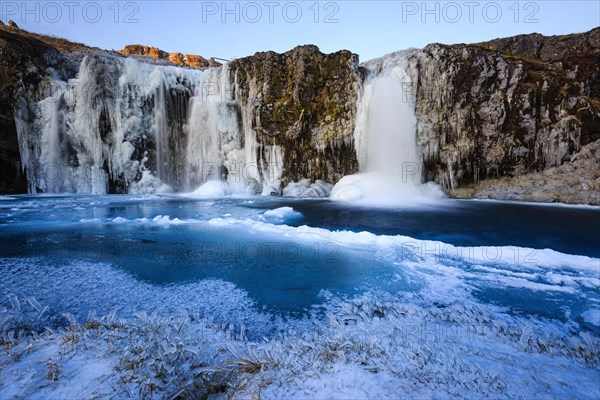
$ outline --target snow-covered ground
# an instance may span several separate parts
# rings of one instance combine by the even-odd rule
[[[119,319],[113,315],[77,322],[67,314],[72,324],[67,328],[43,331],[19,339],[11,337],[14,327],[31,325],[42,328],[39,306],[25,300],[20,307],[14,304],[3,309],[4,344],[0,361],[2,368],[1,398],[171,397],[176,395],[195,396],[224,393],[234,398],[462,398],[466,397],[531,398],[544,397],[598,399],[598,339],[588,333],[570,334],[566,327],[554,326],[540,320],[514,317],[468,302],[427,304],[417,298],[393,299],[375,294],[366,294],[352,300],[333,302],[327,311],[326,318],[313,326],[315,330],[301,334],[289,332],[269,340],[249,341],[244,339],[244,327],[222,326],[185,312],[163,316],[140,313],[133,319]]]
[[[218,398],[567,398],[596,399],[600,397],[599,259],[544,249],[510,246],[458,246],[435,240],[305,226],[295,204],[268,206],[272,201],[251,198],[187,200],[179,198],[100,198],[3,199],[0,236],[22,250],[16,256],[5,246],[0,254],[0,398],[44,399],[213,397]],[[327,252],[303,265],[290,257],[277,256],[205,263],[180,253],[194,250],[203,236],[211,240],[246,240],[261,243],[292,243],[297,250],[334,248],[334,263],[328,263]],[[319,293],[313,307],[289,316],[268,305],[270,301],[307,299],[316,284]],[[65,247],[74,237],[79,246],[98,246],[97,259],[84,259]],[[160,281],[147,271],[170,278],[193,269],[208,269],[207,275],[184,275],[185,279]],[[116,239],[130,251],[112,253],[100,244]],[[302,267],[321,279],[314,282]],[[48,246],[41,255],[35,249]]]

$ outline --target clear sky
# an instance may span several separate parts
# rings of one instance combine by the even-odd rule
[[[174,51],[228,59],[250,55],[258,51],[272,50],[282,52],[301,44],[316,44],[324,53],[347,49],[359,54],[362,62],[390,52],[411,47],[422,47],[430,43],[470,43],[519,34],[536,32],[548,35],[581,32],[600,26],[600,0],[571,1],[567,0],[526,1],[507,0],[485,1],[364,1],[360,0],[330,1],[301,0],[293,1],[165,1],[97,1],[10,1],[0,0],[0,21],[14,20],[24,29],[57,36],[107,49],[121,49],[127,44],[136,43],[154,46],[170,52]]]

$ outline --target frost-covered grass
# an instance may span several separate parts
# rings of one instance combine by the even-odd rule
[[[20,397],[37,398],[150,398],[203,397],[220,394],[230,398],[396,398],[403,397],[452,398],[475,397],[511,398],[554,397],[598,398],[599,337],[583,332],[569,332],[569,327],[536,319],[510,316],[497,310],[468,302],[428,303],[416,298],[401,299],[388,295],[369,293],[354,299],[331,301],[323,318],[315,322],[313,331],[291,332],[257,342],[248,340],[244,327],[220,324],[183,309],[176,315],[138,313],[133,318],[120,318],[113,313],[78,321],[69,314],[63,314],[66,324],[60,328],[49,328],[48,311],[33,299],[10,296],[3,301],[0,316],[2,327],[0,365],[0,397],[4,399]]]
[[[0,398],[206,398],[593,398],[600,398],[599,386],[598,259],[524,247],[463,247],[402,236],[283,225],[299,215],[290,206],[263,210],[201,205],[196,216],[174,212],[161,203],[147,213],[77,213],[58,226],[61,230],[82,224],[90,235],[103,225],[101,241],[116,237],[128,252],[107,252],[100,241],[90,241],[93,251],[50,251],[41,255],[28,247],[69,243],[45,230],[58,224],[48,219],[31,220],[27,213],[51,209],[88,207],[86,199],[74,198],[3,206],[15,221],[9,224],[10,233],[43,231],[44,241],[28,241],[18,257],[0,256]],[[309,248],[315,243],[334,243],[339,251],[339,270],[343,275],[355,268],[359,273],[340,288],[337,271],[333,280],[297,280],[300,264],[277,259],[278,269],[268,269],[269,280],[259,281],[256,265],[240,276],[219,273],[230,264],[205,263],[211,274],[190,274],[191,280],[144,280],[158,270],[169,277],[183,268],[161,270],[162,243],[176,253],[199,246],[194,236],[178,236],[192,228],[195,235],[217,240],[249,237],[262,242],[291,242]],[[304,304],[288,294],[290,289],[314,287],[316,281],[320,292]],[[296,307],[305,315],[288,315],[276,306],[283,296]],[[136,249],[152,250],[149,263],[138,257]],[[139,229],[140,236],[121,236],[127,229]],[[90,207],[110,205],[105,198],[91,202]],[[246,268],[249,258],[231,263],[239,269]],[[168,265],[184,260],[187,266],[192,258],[171,258]],[[295,285],[276,286],[283,276]],[[328,263],[313,270],[332,269]],[[186,248],[177,246],[187,237]]]

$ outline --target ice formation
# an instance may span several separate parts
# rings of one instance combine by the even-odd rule
[[[304,179],[297,182],[290,182],[283,190],[283,195],[289,197],[311,198],[316,197],[328,197],[330,194],[333,187],[333,184],[328,183],[321,180],[318,180],[313,183],[311,183],[309,179]]]
[[[144,194],[177,191],[192,191],[210,181],[227,182],[232,193],[279,193],[283,152],[278,145],[260,146],[251,127],[251,116],[235,100],[235,85],[227,67],[198,70],[144,64],[134,60],[104,55],[85,56],[75,77],[70,79],[67,71],[53,71],[37,88],[26,91],[18,102],[15,113],[22,163],[28,173],[29,193],[79,193],[98,194],[127,192]]]
[[[212,184],[203,188],[227,187],[221,192],[304,197],[327,197],[338,200],[369,200],[398,202],[399,198],[426,197],[431,190],[421,184],[421,157],[415,139],[416,121],[414,109],[416,73],[402,57],[367,79],[358,101],[355,134],[355,149],[362,174],[342,179],[333,190],[327,182],[290,182],[282,189],[284,149],[264,136],[258,139],[251,105],[238,100],[240,88],[227,66],[202,70],[144,64],[135,60],[103,55],[84,57],[74,78],[68,71],[52,71],[37,87],[26,89],[17,105],[15,115],[23,167],[27,171],[30,193],[81,193],[98,194],[126,192],[140,194],[175,192],[191,193],[209,182],[223,182],[227,185]],[[261,89],[257,87],[251,91],[258,96]]]

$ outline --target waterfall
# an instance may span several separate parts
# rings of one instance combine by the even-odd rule
[[[430,196],[439,197],[440,192],[430,184],[422,185],[422,164],[417,145],[415,108],[417,79],[410,74],[411,66],[403,57],[388,65],[378,74],[371,72],[359,96],[355,132],[355,144],[360,173],[342,178],[331,191],[330,200],[357,201],[374,205],[405,205],[413,203],[421,203]]]
[[[154,134],[156,138],[156,176],[163,181],[167,181],[169,176],[168,151],[169,145],[168,124],[168,120],[167,116],[168,112],[167,98],[165,93],[166,89],[164,83],[164,76],[161,76],[161,82],[158,86],[155,97],[154,118]]]
[[[365,167],[365,172],[378,172],[402,176],[402,181],[408,185],[415,186],[421,183],[421,165],[418,155],[416,139],[416,120],[414,112],[414,103],[410,97],[409,89],[413,86],[404,69],[400,67],[396,67],[371,81],[372,86],[369,105],[365,108],[368,113],[364,130],[367,136]]]
[[[38,86],[27,87],[17,103],[15,115],[22,164],[27,173],[30,193],[78,193],[95,194],[118,193],[153,193],[171,191],[189,191],[210,182],[224,183],[227,192],[255,194],[280,193],[283,158],[283,151],[279,147],[259,144],[252,126],[252,113],[247,105],[236,102],[236,88],[227,67],[199,70],[145,64],[132,59],[105,55],[84,56],[78,71],[51,71]]]
[[[194,192],[199,195],[226,193],[276,195],[282,193],[284,151],[272,137],[255,131],[257,114],[251,99],[262,95],[264,88],[250,82],[249,92],[242,96],[235,76],[231,76],[227,66],[202,70],[144,64],[132,59],[105,55],[85,56],[76,72],[52,71],[36,86],[26,88],[16,107],[15,116],[23,165],[27,172],[30,192],[103,194],[110,193],[129,193]],[[421,163],[416,138],[415,99],[416,67],[401,57],[371,73],[359,96],[354,140],[361,173],[343,178],[333,189],[331,198],[338,200],[370,200],[395,204],[424,196],[430,186],[422,186]]]
[[[49,128],[43,132],[42,141],[44,144],[40,157],[40,162],[47,166],[43,177],[45,190],[49,193],[58,193],[62,192],[64,188],[62,172],[62,166],[65,153],[63,149],[61,138],[61,134],[64,130],[64,125],[63,116],[61,112],[61,103],[63,99],[63,93],[59,90],[54,96],[44,100],[40,104],[41,112],[43,116],[44,123]]]
[[[225,181],[227,177],[226,159],[229,152],[242,146],[241,132],[238,121],[238,113],[233,96],[233,90],[229,81],[229,76],[227,66],[220,69],[210,69],[203,73],[200,84],[196,87],[194,97],[190,99],[188,122],[188,133],[186,177],[186,189],[192,189],[209,181]]]

